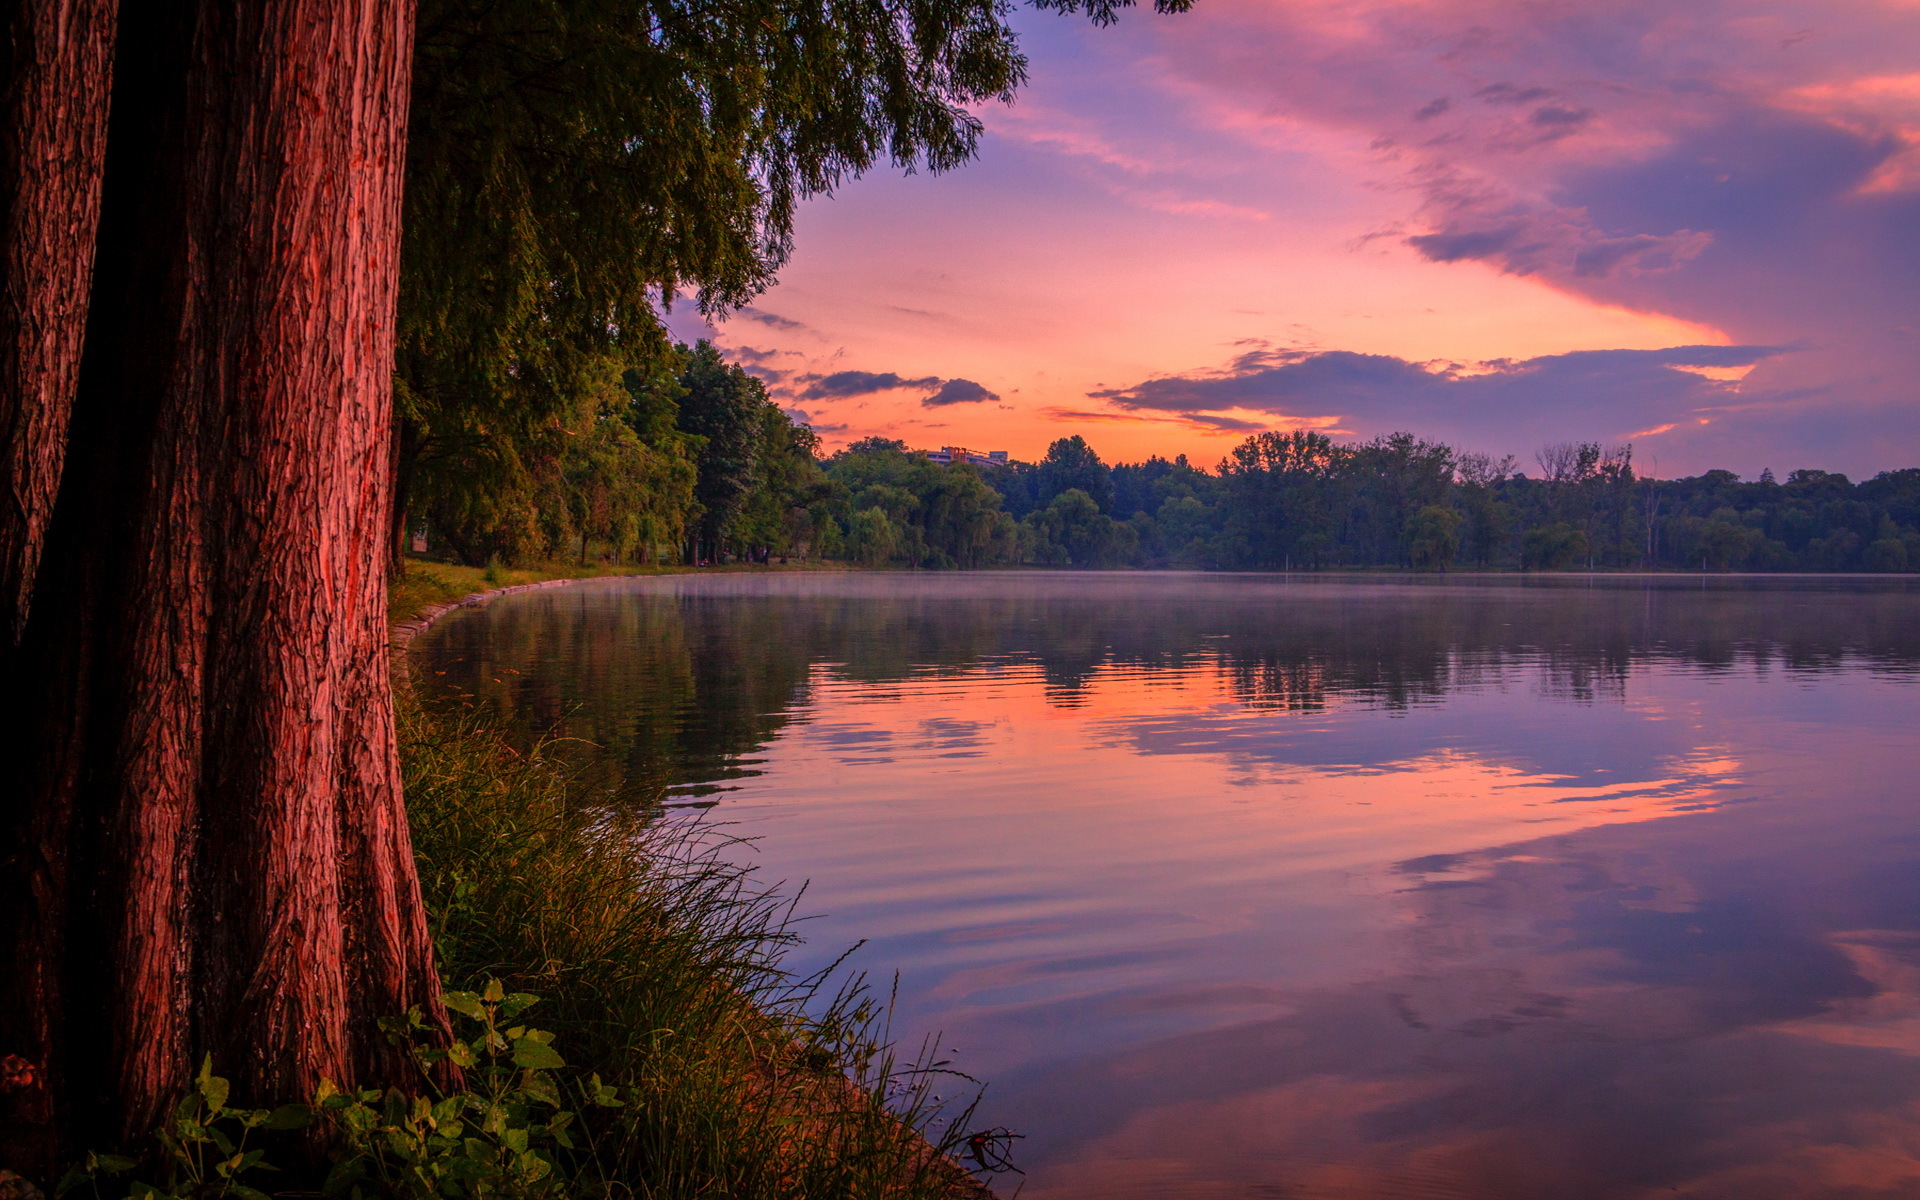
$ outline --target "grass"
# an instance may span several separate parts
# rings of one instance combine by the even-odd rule
[[[660,574],[688,570],[682,567],[612,567],[601,564],[544,563],[524,568],[476,567],[409,558],[404,575],[390,585],[388,610],[390,624],[410,619],[428,607],[458,599],[466,595],[514,585],[557,579],[594,578],[615,575]]]
[[[824,561],[777,564],[733,564],[717,567],[696,568],[678,565],[652,566],[612,566],[602,563],[545,562],[525,567],[488,566],[484,568],[410,558],[403,576],[389,586],[388,619],[391,624],[411,619],[427,608],[479,592],[546,580],[673,574],[693,572],[840,571],[855,569],[840,562]]]
[[[596,1074],[631,1098],[624,1108],[593,1113],[590,1152],[573,1171],[585,1194],[643,1198],[908,1198],[980,1195],[946,1155],[965,1146],[968,1108],[944,1115],[932,1093],[942,1080],[972,1090],[924,1061],[902,1065],[885,1043],[884,1008],[855,975],[830,990],[824,978],[795,978],[781,963],[792,942],[788,903],[722,857],[723,844],[709,828],[578,806],[562,769],[536,750],[520,752],[487,726],[404,706],[401,727],[416,853],[448,989],[479,991],[490,978],[544,999],[527,1019],[550,1031],[578,1080]]]

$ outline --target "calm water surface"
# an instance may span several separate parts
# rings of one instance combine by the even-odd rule
[[[1026,1198],[1395,1197],[1920,1197],[1920,585],[1904,580],[1288,581],[1277,577],[1023,574],[676,576],[533,593],[448,619],[419,643],[419,675],[530,734],[567,734],[588,776],[618,802],[697,808],[757,840],[752,856],[774,877],[809,882],[806,962],[823,963],[860,938],[865,969],[901,977],[896,1032],[910,1046],[937,1029],[962,1067],[991,1081],[983,1118],[1021,1130]]]

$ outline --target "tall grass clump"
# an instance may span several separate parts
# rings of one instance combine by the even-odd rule
[[[992,1145],[966,1130],[972,1107],[945,1113],[931,1091],[942,1071],[928,1056],[902,1064],[887,1045],[884,1009],[859,978],[797,977],[781,965],[793,941],[789,903],[722,856],[725,843],[712,829],[646,814],[584,806],[570,795],[566,770],[537,749],[521,750],[477,720],[429,713],[403,701],[401,732],[415,850],[448,990],[480,992],[492,981],[542,999],[528,1018],[549,1031],[577,1090],[612,1089],[625,1100],[619,1107],[584,1106],[565,1169],[583,1194],[641,1198],[940,1198],[988,1195],[949,1156],[964,1147],[991,1160]]]

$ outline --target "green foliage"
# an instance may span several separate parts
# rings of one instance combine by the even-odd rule
[[[1446,571],[1459,551],[1459,531],[1465,517],[1453,509],[1439,505],[1430,505],[1416,512],[1408,523],[1406,537],[1410,565],[1416,570],[1431,571]]]
[[[577,1114],[562,1106],[570,1099],[609,1108],[625,1103],[594,1076],[584,1084],[554,1073],[568,1065],[552,1047],[553,1034],[512,1022],[539,999],[527,993],[507,994],[498,980],[489,980],[481,992],[448,992],[441,999],[454,1018],[455,1036],[444,1048],[430,1045],[420,1011],[385,1022],[391,1037],[408,1045],[423,1069],[424,1094],[374,1089],[349,1092],[323,1080],[312,1105],[320,1124],[335,1136],[334,1164],[326,1177],[323,1194],[348,1200],[419,1200],[562,1196],[578,1189],[568,1175],[583,1166],[573,1131]],[[432,1084],[450,1066],[458,1069],[462,1086],[446,1091]]]
[[[815,458],[817,439],[769,400],[763,385],[705,342],[666,350],[642,366],[621,371],[606,363],[578,402],[538,434],[485,441],[483,459],[427,457],[416,467],[415,492],[435,537],[467,564],[497,559],[512,565],[571,556],[585,563],[596,549],[607,561],[653,563],[669,556],[709,560],[812,553],[819,538],[816,514],[829,491]]]
[[[1111,472],[1080,434],[1055,440],[1036,469],[1034,500],[1037,507],[1045,507],[1065,492],[1078,491],[1093,501],[1098,511],[1107,512],[1113,507],[1114,489]]]
[[[1566,522],[1557,523],[1528,530],[1523,538],[1522,564],[1525,569],[1565,569],[1583,563],[1590,551],[1586,532]]]
[[[781,954],[796,939],[785,923],[791,902],[727,861],[724,842],[699,826],[669,821],[658,811],[589,806],[543,749],[517,752],[492,730],[404,709],[401,724],[414,843],[445,981],[484,997],[486,981],[500,979],[503,1005],[517,990],[542,995],[540,1011],[568,1065],[548,1067],[574,1120],[563,1131],[575,1146],[551,1154],[575,1194],[796,1200],[801,1197],[946,1197],[956,1170],[913,1131],[948,1151],[962,1146],[971,1109],[943,1112],[930,1091],[945,1069],[932,1060],[898,1062],[883,1038],[885,1009],[856,975],[835,988],[819,977],[795,978],[781,966]],[[493,1023],[515,1053],[540,1053],[512,1039],[511,1015]],[[588,1102],[593,1095],[620,1100],[618,1109]]]
[[[875,506],[853,513],[845,540],[846,554],[849,560],[865,566],[879,566],[892,561],[899,552],[901,539],[899,527],[891,520],[885,509]]]
[[[511,1022],[538,1000],[527,994],[506,994],[496,979],[480,993],[453,992],[442,997],[459,1035],[442,1047],[431,1047],[420,1010],[382,1023],[396,1042],[406,1044],[423,1068],[421,1089],[344,1091],[323,1079],[309,1104],[286,1104],[270,1110],[228,1106],[229,1084],[206,1062],[156,1137],[161,1153],[159,1183],[113,1180],[138,1170],[138,1159],[92,1154],[60,1183],[60,1195],[86,1183],[100,1195],[102,1183],[133,1200],[268,1200],[262,1173],[279,1172],[264,1148],[248,1146],[254,1136],[317,1127],[332,1159],[320,1194],[341,1200],[482,1200],[569,1195],[575,1187],[566,1170],[588,1161],[571,1135],[576,1115],[563,1107],[563,1091],[585,1107],[620,1108],[626,1103],[595,1075],[581,1082],[554,1074],[567,1064],[551,1046],[552,1034]],[[455,1067],[462,1086],[442,1091],[432,1082]]]
[[[826,478],[839,502],[826,506],[823,515],[833,516],[835,507],[841,509],[846,556],[859,563],[972,568],[1019,561],[1019,534],[1012,520],[1001,509],[1001,498],[972,465],[934,463],[922,454],[909,453],[900,442],[876,438],[857,443],[834,455],[826,464]]]
[[[1095,499],[1077,488],[1071,488],[1054,497],[1047,507],[1028,514],[1021,526],[1027,559],[1045,565],[1103,567],[1130,565],[1138,553],[1139,537],[1131,525],[1115,521],[1101,512]]]
[[[879,164],[944,171],[973,156],[982,127],[971,106],[1011,98],[1026,69],[1000,0],[959,0],[904,6],[873,0],[758,0],[715,6],[526,0],[422,0],[417,16],[397,321],[396,404],[401,513],[426,511],[446,539],[476,527],[499,552],[518,558],[557,533],[540,522],[554,511],[533,501],[566,432],[580,428],[580,404],[605,372],[641,368],[668,348],[656,309],[692,292],[705,312],[739,307],[765,288],[789,255],[795,205]],[[733,511],[723,490],[703,495],[711,543]],[[1098,0],[1085,10],[1103,24],[1120,4]]]
[[[1213,473],[1159,457],[1111,468],[1112,513],[1125,519],[1139,550],[1127,561],[1150,566],[1198,568],[1408,567],[1439,571],[1460,560],[1488,569],[1646,568],[1778,570],[1901,571],[1920,565],[1920,468],[1887,472],[1857,486],[1839,473],[1798,469],[1781,484],[1768,472],[1751,484],[1724,470],[1663,482],[1635,474],[1631,447],[1559,442],[1538,451],[1539,478],[1517,471],[1513,459],[1466,452],[1403,432],[1358,443],[1338,443],[1322,433],[1255,434],[1233,449]],[[1022,561],[1061,566],[1078,560],[1050,530],[1074,519],[1068,511],[1047,515],[1053,499],[1046,489],[1069,468],[1089,473],[1100,460],[1090,449],[1063,439],[1050,450],[1051,466],[1014,464],[986,472],[1010,512],[1024,517]]]

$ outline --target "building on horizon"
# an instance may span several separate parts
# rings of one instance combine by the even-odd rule
[[[929,461],[942,464],[967,463],[983,466],[1009,466],[1009,452],[1002,450],[992,451],[984,454],[957,446],[944,446],[937,450],[917,451],[926,456]]]

